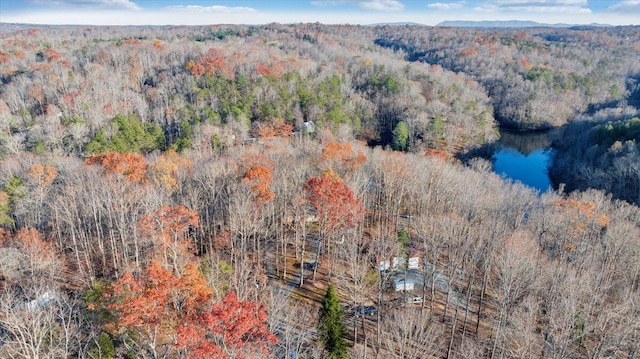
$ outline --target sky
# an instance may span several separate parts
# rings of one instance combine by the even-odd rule
[[[249,24],[318,22],[328,24],[417,23],[427,25],[435,25],[446,20],[528,20],[544,23],[632,25],[640,25],[640,0],[235,0],[14,0],[0,0],[0,22],[5,23],[101,25],[195,25],[218,24]]]

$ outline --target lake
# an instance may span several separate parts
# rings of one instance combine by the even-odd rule
[[[496,149],[492,157],[494,164],[494,172],[504,177],[521,182],[526,185],[536,189],[541,192],[546,191],[553,185],[549,177],[548,170],[554,150],[550,147],[556,130],[530,132],[516,131],[501,129],[501,136]]]

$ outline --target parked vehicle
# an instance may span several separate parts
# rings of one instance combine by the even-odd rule
[[[422,297],[407,297],[406,300],[406,302],[411,304],[422,303],[424,302],[424,298]]]
[[[377,310],[375,307],[371,306],[359,306],[354,309],[354,312],[355,316],[359,316],[362,314],[365,316],[373,316],[377,314]]]
[[[303,268],[306,270],[315,270],[317,268],[318,264],[317,262],[304,262],[303,264]]]

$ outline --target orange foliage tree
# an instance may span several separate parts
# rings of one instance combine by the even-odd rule
[[[277,78],[281,77],[286,68],[286,63],[277,59],[273,57],[269,59],[269,63],[260,63],[256,64],[255,70],[257,74],[264,76],[271,76]]]
[[[8,63],[11,59],[10,55],[8,53],[1,51],[0,52],[0,64],[4,64]]]
[[[356,171],[366,161],[366,157],[362,151],[355,152],[350,143],[346,143],[331,141],[329,141],[322,150],[321,160],[330,167],[343,173],[350,173]]]
[[[4,247],[11,236],[11,232],[8,231],[3,228],[0,228],[0,247]]]
[[[198,77],[203,75],[207,72],[204,66],[200,64],[195,62],[194,60],[189,60],[185,66],[185,69],[189,71],[194,76]]]
[[[170,192],[175,192],[179,186],[179,175],[182,173],[187,173],[191,171],[193,167],[193,163],[188,159],[178,154],[173,150],[169,150],[159,157],[156,163],[150,168],[151,175],[153,182]]]
[[[16,232],[11,241],[11,245],[19,250],[23,256],[22,259],[22,270],[24,275],[31,281],[39,281],[43,280],[47,281],[59,278],[64,264],[57,252],[54,245],[50,240],[43,238],[40,232],[33,228],[22,228]]]
[[[257,205],[261,205],[271,201],[275,198],[275,194],[271,191],[270,187],[272,179],[272,171],[273,165],[270,159],[266,156],[262,154],[247,154],[242,157],[243,165],[246,170],[243,175],[242,181],[250,187],[254,194],[254,201]]]
[[[201,286],[206,287],[206,281],[195,278],[184,278],[178,277],[157,262],[152,262],[143,275],[136,279],[130,272],[121,277],[119,281],[111,286],[111,290],[106,294],[108,303],[107,308],[113,311],[117,314],[116,328],[106,328],[115,333],[132,333],[141,350],[151,353],[153,357],[163,356],[175,351],[174,344],[177,338],[177,324],[183,312],[195,309],[186,307],[182,304],[195,304],[194,300],[203,302],[209,299],[210,292],[202,290]],[[184,276],[193,275],[194,271],[185,269]]]
[[[232,247],[231,246],[231,235],[229,231],[224,229],[222,229],[215,235],[214,240],[214,249],[218,251],[222,251],[227,250]]]
[[[58,61],[62,59],[62,55],[54,49],[49,48],[43,51],[43,56],[46,57],[47,61],[52,62]]]
[[[124,176],[131,182],[138,183],[145,181],[147,177],[147,170],[148,166],[144,158],[138,154],[128,153],[121,153],[111,152],[98,155],[93,155],[85,160],[85,164],[91,165],[96,164],[101,165],[106,174],[118,174]]]
[[[337,229],[352,228],[363,219],[364,209],[361,200],[356,199],[353,192],[343,181],[343,180],[332,171],[328,169],[322,176],[311,178],[305,185],[305,191],[310,202],[316,209],[320,218],[321,230],[324,234],[331,233]]]
[[[115,333],[130,334],[140,348],[154,357],[176,356],[192,358],[232,358],[265,357],[268,353],[268,344],[276,342],[275,336],[268,332],[266,325],[267,314],[264,306],[254,302],[238,302],[234,293],[229,293],[220,303],[212,302],[212,292],[196,264],[190,263],[185,266],[181,276],[177,276],[157,262],[153,262],[138,279],[131,274],[127,274],[114,284],[106,296],[108,308],[117,314],[117,326],[108,328]]]
[[[453,156],[452,154],[444,150],[440,149],[428,149],[425,151],[425,155],[429,157],[438,159],[442,161],[444,161],[451,160]]]
[[[270,139],[277,136],[287,138],[291,136],[293,129],[293,125],[288,123],[282,118],[274,118],[261,124],[261,127],[257,130],[257,134],[260,138],[265,139]]]
[[[266,308],[261,303],[246,301],[238,301],[234,292],[229,292],[220,303],[215,303],[207,310],[193,320],[180,325],[178,333],[178,345],[187,348],[188,358],[202,358],[206,357],[227,358],[256,358],[268,356],[268,344],[277,342],[277,338],[267,330],[266,322],[267,318]]]
[[[31,180],[37,185],[41,187],[47,187],[52,184],[53,180],[57,177],[57,172],[54,166],[37,164],[29,168],[28,173]]]
[[[196,246],[188,240],[189,231],[199,226],[199,218],[197,212],[182,205],[172,207],[168,206],[164,206],[152,215],[146,215],[141,218],[139,223],[144,235],[150,239],[154,246],[163,264],[172,268],[176,274],[183,266],[183,265],[191,260],[196,250]]]
[[[212,48],[208,50],[206,55],[200,56],[194,60],[188,61],[184,68],[194,76],[199,77],[205,75],[212,76],[217,73],[218,73],[227,79],[234,79],[235,74],[234,64],[232,60],[234,58],[220,49]]]
[[[589,201],[580,201],[572,199],[562,199],[555,202],[553,205],[558,208],[569,214],[571,233],[572,237],[576,237],[587,230],[593,230],[598,232],[609,224],[609,217],[605,214],[595,212],[596,203]]]
[[[568,253],[574,252],[579,246],[588,245],[589,241],[599,237],[604,229],[608,226],[610,219],[606,214],[597,212],[595,203],[591,201],[583,201],[570,198],[568,199],[561,199],[552,203],[552,208],[558,209],[561,215],[567,218],[568,222],[564,231],[568,236],[567,241],[562,244],[562,248]]]
[[[243,181],[249,184],[255,196],[254,201],[258,204],[262,204],[271,201],[275,198],[275,194],[271,191],[269,187],[272,180],[272,173],[270,168],[263,165],[255,164],[243,175]]]

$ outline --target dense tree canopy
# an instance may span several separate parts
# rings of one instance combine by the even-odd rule
[[[0,287],[0,357],[157,358],[299,358],[354,357],[567,358],[632,357],[640,351],[640,227],[638,150],[638,27],[501,30],[407,26],[295,25],[170,27],[33,27],[0,23]],[[491,162],[470,156],[494,145],[498,123],[522,129],[560,125],[552,176],[567,185],[542,194],[490,172]]]

